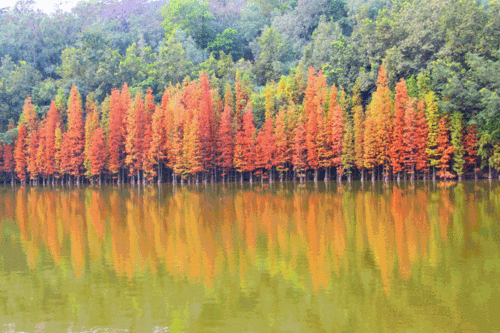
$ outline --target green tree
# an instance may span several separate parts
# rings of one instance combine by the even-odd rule
[[[182,29],[195,39],[196,43],[200,48],[205,49],[212,39],[213,31],[211,24],[213,17],[209,10],[209,5],[207,1],[197,0],[171,0],[166,4],[162,10],[164,20],[162,24],[165,30],[165,34],[167,39],[173,35],[177,29]]]
[[[287,61],[288,47],[285,43],[281,35],[271,26],[264,29],[262,36],[257,38],[257,40],[261,50],[256,59],[254,68],[254,72],[259,85],[265,85],[268,81],[273,80],[278,81],[281,75],[286,75],[287,69],[285,62]]]

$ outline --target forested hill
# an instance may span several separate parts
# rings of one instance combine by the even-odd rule
[[[176,0],[166,1],[122,0],[81,1],[70,13],[59,10],[52,14],[34,10],[32,0],[21,0],[12,8],[0,8],[0,134],[18,121],[28,94],[41,120],[46,116],[51,100],[65,101],[73,85],[77,86],[84,104],[91,92],[95,101],[102,103],[114,87],[121,87],[126,81],[133,96],[139,91],[143,96],[150,87],[158,102],[165,88],[207,73],[212,88],[217,88],[221,97],[227,83],[234,85],[238,72],[249,91],[257,128],[262,126],[264,119],[264,87],[302,73],[304,78],[310,65],[323,74],[329,86],[336,84],[350,96],[356,85],[364,106],[369,104],[374,91],[380,66],[384,65],[391,91],[401,78],[406,78],[410,89],[432,90],[436,95],[440,111],[448,115],[458,111],[469,124],[475,124],[493,143],[500,140],[500,118],[497,114],[500,107],[500,1],[442,0],[416,0],[412,2],[393,0],[208,0]],[[15,129],[2,141],[7,141],[17,134]]]
[[[0,9],[0,116],[1,130],[6,130],[9,119],[18,120],[24,101],[29,93],[40,112],[45,113],[60,88],[68,96],[72,84],[76,84],[84,99],[92,91],[101,102],[113,87],[121,87],[126,81],[131,88],[152,89],[156,95],[171,83],[181,82],[186,76],[197,77],[203,69],[223,82],[234,82],[236,69],[248,76],[255,91],[271,80],[277,81],[300,64],[323,71],[329,85],[335,83],[350,92],[358,79],[365,104],[374,89],[379,66],[384,62],[392,88],[400,78],[427,74],[431,85],[441,101],[442,111],[461,111],[468,120],[475,115],[480,125],[496,113],[500,104],[498,93],[500,79],[500,17],[498,1],[417,0],[413,2],[382,0],[209,0],[180,0],[148,2],[144,0],[106,0],[95,3],[82,1],[70,12],[59,11],[50,15],[33,10],[29,0],[20,0],[14,8]]]

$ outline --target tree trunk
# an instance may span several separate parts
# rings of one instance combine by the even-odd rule
[[[372,169],[372,182],[375,182],[375,166],[373,166]]]
[[[318,170],[316,167],[314,170],[314,182],[317,183],[318,177]]]

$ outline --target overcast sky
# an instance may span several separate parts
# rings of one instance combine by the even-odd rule
[[[59,7],[65,11],[69,11],[70,9],[74,7],[78,0],[35,0],[36,3],[35,8],[40,9],[45,12],[48,13],[54,12],[54,5],[57,3],[61,3],[63,4]],[[7,7],[13,7],[17,0],[0,0],[0,8]],[[97,0],[86,0],[92,2]]]

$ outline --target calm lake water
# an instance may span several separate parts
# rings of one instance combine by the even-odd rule
[[[267,185],[231,184],[150,187],[14,188],[0,186],[0,323],[4,332],[112,332],[194,332],[500,332],[500,182],[483,182],[408,184],[354,183],[341,186],[290,183]]]

